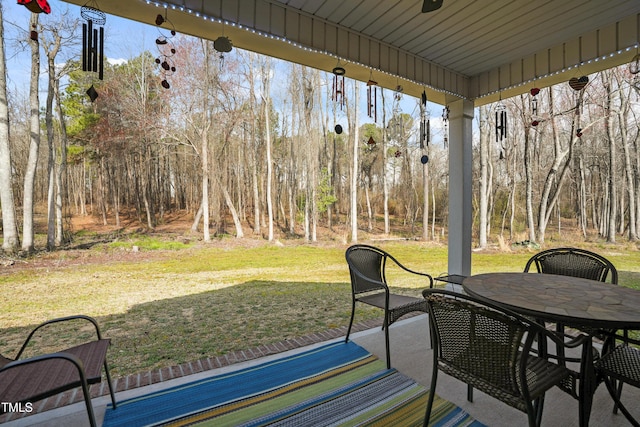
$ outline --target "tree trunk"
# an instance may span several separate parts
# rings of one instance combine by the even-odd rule
[[[485,118],[487,116],[487,107],[482,107],[479,109],[480,113],[480,182],[479,217],[479,248],[483,249],[487,247],[488,211],[488,194],[489,190],[488,175],[489,149],[488,151],[489,140],[488,133],[482,128],[486,127]]]
[[[604,84],[606,92],[605,121],[606,138],[609,144],[609,152],[608,184],[609,195],[608,226],[606,236],[607,242],[611,243],[615,243],[616,237],[617,194],[617,188],[615,184],[615,176],[617,167],[617,163],[615,141],[611,131],[612,124],[612,102],[613,94],[611,86],[612,80],[611,71],[604,72]]]
[[[637,202],[636,198],[635,181],[633,166],[631,159],[631,154],[629,137],[628,133],[629,125],[628,120],[630,104],[629,106],[630,89],[620,89],[620,98],[621,106],[618,112],[618,121],[620,129],[621,143],[623,149],[624,161],[624,167],[627,184],[627,191],[629,202],[628,231],[629,241],[638,241],[638,235],[636,225],[636,206]],[[623,86],[618,73],[615,74],[618,81],[618,86]]]
[[[383,198],[384,220],[384,234],[389,236],[390,230],[389,198],[389,187],[387,174],[386,172],[388,159],[387,156],[387,130],[385,100],[385,93],[384,89],[381,89],[382,111],[382,121],[383,125],[382,132],[382,157],[383,171],[382,176]]]
[[[30,105],[30,139],[29,152],[24,181],[23,224],[23,234],[22,249],[27,252],[31,252],[35,249],[34,244],[34,193],[40,141],[39,98],[38,89],[40,66],[40,55],[38,38],[29,40],[31,48],[31,77],[29,93]],[[38,28],[38,14],[31,14],[30,28]]]
[[[12,184],[12,168],[11,155],[9,143],[10,130],[9,125],[9,116],[6,81],[6,62],[5,55],[3,5],[4,4],[0,3],[0,207],[2,211],[2,221],[3,243],[2,247],[5,252],[11,253],[17,251],[19,244],[19,237],[16,220],[14,198]]]
[[[350,138],[352,138],[353,144],[352,148],[353,152],[352,167],[350,198],[351,200],[351,239],[352,243],[357,243],[358,239],[358,220],[357,197],[357,193],[359,170],[358,154],[359,150],[359,134],[358,111],[358,87],[357,83],[354,83],[354,94],[355,92],[353,107],[354,111],[353,116],[350,122],[354,124],[350,128]]]
[[[265,133],[266,147],[267,176],[266,189],[268,221],[268,241],[274,241],[274,217],[272,195],[273,166],[272,153],[272,147],[270,123],[270,74],[270,63],[267,58],[267,62],[263,67],[262,73],[263,85],[263,89],[262,98],[264,106]]]

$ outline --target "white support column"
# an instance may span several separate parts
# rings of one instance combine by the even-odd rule
[[[474,107],[472,102],[467,100],[458,100],[449,104],[449,207],[448,242],[448,274],[471,275],[472,222],[472,122],[474,115]]]

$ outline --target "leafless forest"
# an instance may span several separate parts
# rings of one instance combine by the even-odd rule
[[[73,231],[67,219],[73,215],[90,215],[119,228],[125,216],[150,231],[174,212],[186,212],[193,217],[192,229],[206,240],[223,233],[239,237],[254,234],[269,239],[295,237],[315,241],[321,238],[321,230],[341,230],[347,240],[357,240],[358,232],[436,240],[446,233],[448,173],[446,115],[441,107],[410,99],[399,91],[375,89],[375,117],[368,117],[369,86],[346,78],[343,92],[337,94],[334,75],[235,49],[223,55],[214,49],[213,42],[178,36],[173,39],[175,72],[168,73],[155,62],[159,52],[145,52],[121,65],[105,64],[103,81],[82,70],[78,57],[79,24],[72,20],[44,25],[33,15],[32,23],[38,30],[35,39],[25,32],[22,46],[31,49],[34,70],[45,70],[44,77],[33,74],[30,94],[11,93],[4,82],[0,85],[0,180],[4,250],[34,250],[34,211],[46,212],[48,250],[67,244]],[[585,87],[577,91],[567,83],[537,90],[533,81],[530,94],[477,108],[474,143],[474,244],[483,248],[496,240],[544,242],[545,236],[571,229],[586,240],[636,241],[640,222],[639,76],[625,66],[591,76]],[[93,85],[98,95],[93,103],[85,91]],[[495,130],[503,117],[507,117],[503,133]],[[0,77],[7,74],[3,55]],[[428,142],[425,136],[425,120],[429,121]],[[4,45],[7,55],[17,45]]]

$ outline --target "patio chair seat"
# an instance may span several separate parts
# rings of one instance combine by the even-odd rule
[[[408,296],[396,294],[389,294],[389,324],[391,324],[406,314],[417,311],[426,312],[427,310],[427,306],[426,301],[422,298]],[[366,304],[380,308],[385,310],[386,301],[386,297],[385,293],[378,293],[357,297],[357,300]]]
[[[31,359],[21,359],[18,365],[11,369],[8,363],[0,372],[0,399],[4,402],[16,402],[37,401],[75,387],[81,387],[81,379],[77,367],[66,358],[62,357],[43,358],[39,363],[24,364]],[[101,382],[101,372],[110,342],[107,338],[70,348],[62,352],[51,354],[71,354],[81,361],[87,384],[93,384]]]

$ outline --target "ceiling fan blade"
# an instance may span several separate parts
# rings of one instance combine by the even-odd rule
[[[424,0],[423,6],[422,9],[422,13],[425,13],[434,11],[438,9],[442,6],[443,2],[443,0]]]

